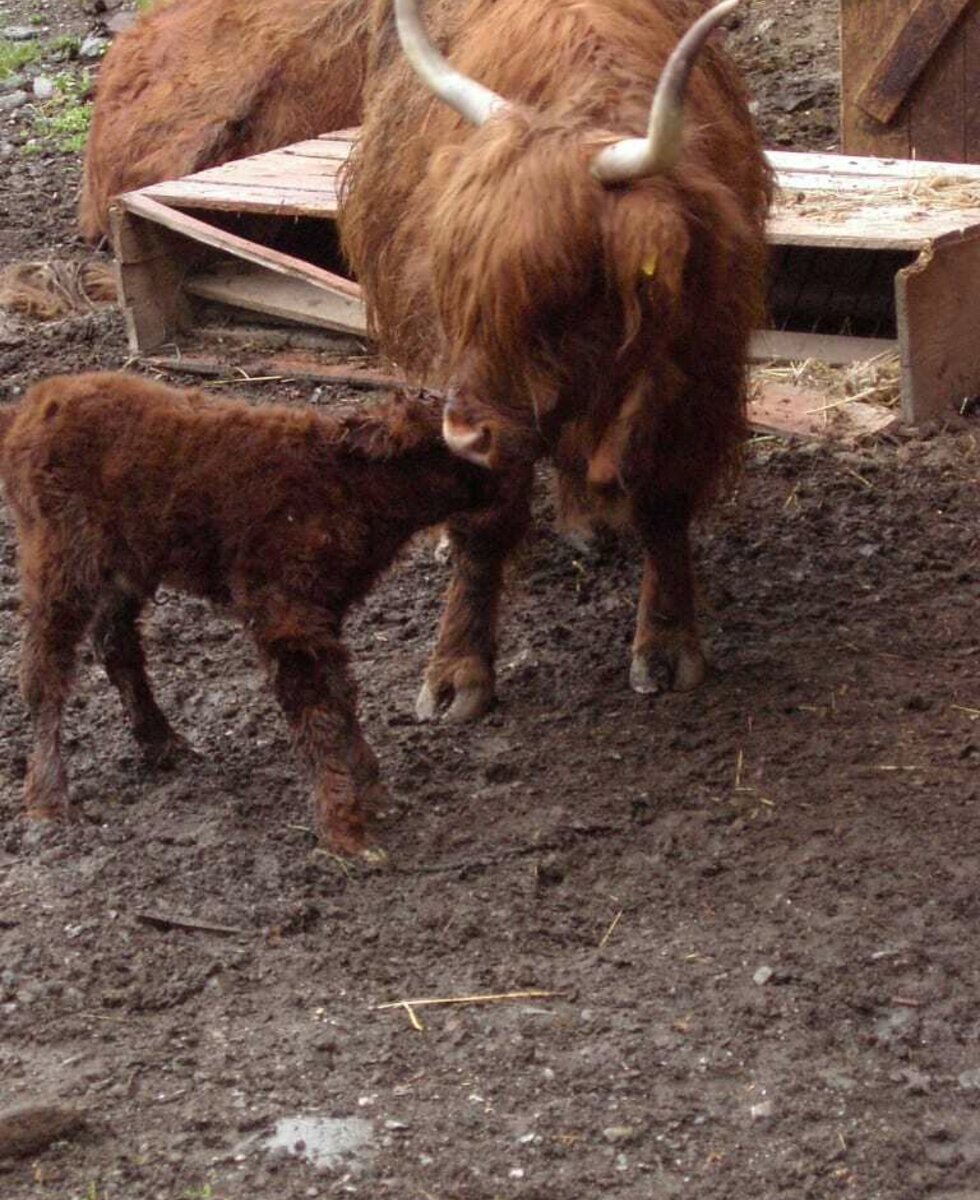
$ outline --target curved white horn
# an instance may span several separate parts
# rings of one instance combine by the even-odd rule
[[[736,8],[740,0],[722,0],[700,18],[687,32],[671,54],[661,76],[653,99],[646,137],[624,139],[606,147],[595,156],[591,168],[594,176],[605,185],[620,184],[669,170],[675,165],[679,158],[683,119],[684,94],[697,56],[715,27]]]
[[[402,48],[415,71],[432,92],[449,105],[471,124],[481,126],[492,116],[510,107],[502,97],[453,68],[431,42],[422,22],[415,0],[394,0],[396,24]]]

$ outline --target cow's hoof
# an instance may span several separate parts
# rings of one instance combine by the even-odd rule
[[[685,691],[693,690],[703,682],[707,674],[707,663],[703,652],[699,649],[682,649],[669,656],[634,654],[630,668],[630,687],[639,694],[656,694],[666,690]]]
[[[492,686],[486,683],[474,683],[457,688],[447,687],[437,689],[428,681],[423,684],[416,702],[416,717],[421,722],[433,721],[440,718],[451,723],[465,723],[476,719],[484,714],[493,705],[494,695]]]
[[[150,741],[143,741],[140,746],[143,762],[151,770],[165,770],[173,767],[182,759],[198,760],[201,756],[186,738],[172,730],[167,737]]]

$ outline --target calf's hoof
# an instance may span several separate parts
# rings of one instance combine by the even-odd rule
[[[671,654],[634,653],[630,668],[630,687],[639,694],[655,694],[666,690],[689,691],[699,686],[705,679],[708,671],[707,661],[702,650],[698,648],[682,648]]]

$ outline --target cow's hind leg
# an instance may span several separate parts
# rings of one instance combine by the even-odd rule
[[[467,721],[482,715],[493,703],[495,679],[496,627],[505,561],[525,532],[530,518],[530,475],[523,473],[504,488],[505,499],[489,511],[455,517],[448,524],[452,551],[453,573],[446,598],[436,648],[430,660],[416,705],[419,720],[430,720],[442,713],[450,721]]]
[[[636,508],[635,522],[645,550],[645,560],[630,672],[630,684],[639,693],[651,693],[661,690],[663,682],[675,690],[691,690],[702,682],[708,670],[695,621],[694,586],[689,535],[692,507],[684,498],[655,498]]]
[[[101,597],[93,626],[92,636],[95,649],[109,679],[118,692],[135,738],[147,762],[154,766],[165,766],[190,749],[184,739],[174,731],[157,704],[147,677],[138,621],[145,602],[144,597],[113,584]]]

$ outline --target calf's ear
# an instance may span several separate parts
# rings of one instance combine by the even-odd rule
[[[441,409],[437,404],[405,396],[397,396],[386,403],[366,411],[351,413],[341,419],[339,443],[345,452],[374,461],[385,461],[438,441],[441,435]]]

